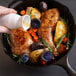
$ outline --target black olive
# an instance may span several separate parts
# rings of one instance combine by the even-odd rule
[[[30,47],[31,50],[33,51],[39,49],[43,49],[44,47],[42,43],[38,42],[34,42]]]
[[[41,23],[40,22],[38,19],[32,19],[31,22],[31,27],[33,28],[37,28],[38,29],[39,28]]]

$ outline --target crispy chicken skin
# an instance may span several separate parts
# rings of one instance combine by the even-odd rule
[[[33,42],[31,37],[28,32],[23,30],[24,29],[19,28],[17,29],[13,29],[10,36],[11,43],[12,53],[18,55],[24,54],[25,53],[29,53],[30,52],[29,47]]]
[[[43,12],[42,17],[41,21],[42,19],[42,23],[41,27],[55,27],[56,23],[59,19],[59,12],[57,8],[52,8],[54,9],[45,10],[47,11]]]
[[[45,11],[42,16],[41,22],[41,26],[38,30],[38,35],[48,43],[53,50],[54,51],[58,50],[56,49],[53,41],[53,34],[52,34],[54,29],[55,29],[57,21],[59,20],[59,13],[57,9],[55,7],[54,9],[50,9]]]

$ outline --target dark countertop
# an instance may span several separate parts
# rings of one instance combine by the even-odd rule
[[[13,61],[10,57],[5,54],[3,50],[3,46],[1,40],[1,35],[0,38],[0,76],[65,76],[65,73],[58,70],[61,68],[59,68],[56,70],[54,71],[57,71],[57,73],[55,72],[57,74],[52,74],[52,71],[55,69],[55,67],[53,67],[54,69],[53,68],[52,70],[52,66],[48,66],[43,68],[40,68],[36,67],[38,68],[33,68],[25,67],[22,65],[15,64],[17,63]],[[76,8],[75,10],[76,6],[76,0],[55,0],[67,6],[68,8],[69,6],[69,9],[71,12],[74,18],[75,21],[76,19]],[[66,62],[66,58],[67,54],[66,56],[60,59],[57,63],[61,66],[62,65],[66,70],[67,68],[67,72],[68,71],[70,76],[76,76],[76,75],[71,72],[68,68]],[[14,0],[0,0],[0,5],[8,7],[8,4]],[[76,49],[76,42],[75,40],[74,48],[71,49],[74,50]],[[75,22],[76,24],[76,21]],[[44,69],[46,70],[43,70]]]

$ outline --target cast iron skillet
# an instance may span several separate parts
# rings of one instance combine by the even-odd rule
[[[59,12],[60,12],[60,16],[64,18],[65,18],[66,21],[68,21],[69,29],[70,34],[71,33],[70,37],[71,43],[73,45],[75,38],[75,28],[76,28],[74,20],[72,15],[67,7],[53,0],[17,0],[13,1],[13,2],[9,4],[9,7],[16,9],[17,11],[21,11],[24,7],[25,8],[29,6],[32,6],[38,8],[40,11],[39,4],[41,1],[45,1],[48,5],[48,9],[53,8],[58,8]],[[4,47],[5,54],[6,53],[12,58],[11,54],[12,56],[11,51],[11,50],[10,46],[7,41],[7,38],[5,34],[2,34],[2,39]],[[60,58],[66,56],[64,55],[68,53],[66,53],[62,55],[58,58],[58,60],[62,59]],[[72,47],[73,49],[73,46],[71,46]],[[70,48],[70,50],[71,50],[71,49]]]

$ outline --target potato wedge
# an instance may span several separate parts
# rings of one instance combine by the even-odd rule
[[[60,38],[67,33],[67,27],[62,21],[58,21],[56,27],[55,35],[54,40],[55,43],[58,43]]]
[[[29,56],[30,56],[30,61],[33,63],[38,62],[38,59],[42,53],[43,53],[44,49],[37,49],[39,50],[32,51]]]
[[[27,15],[29,11],[32,17],[33,20],[35,18],[40,19],[41,18],[41,14],[38,9],[31,7],[27,7],[26,12]]]

